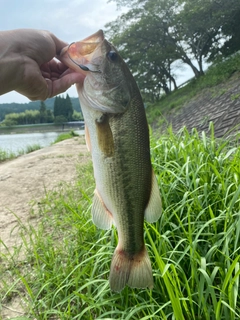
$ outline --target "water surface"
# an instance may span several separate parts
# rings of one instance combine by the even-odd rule
[[[61,133],[62,132],[48,132],[44,133],[34,133],[16,134],[12,134],[0,135],[0,149],[9,152],[17,153],[21,151],[26,151],[28,146],[32,146],[36,144],[40,145],[41,147],[45,147],[51,145],[55,140]],[[78,130],[74,131],[79,134],[83,134],[84,131],[81,130],[77,131]]]

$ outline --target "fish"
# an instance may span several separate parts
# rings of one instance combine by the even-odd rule
[[[76,84],[85,124],[85,136],[87,147],[91,153],[93,165],[96,188],[94,193],[91,212],[93,223],[98,227],[105,230],[110,229],[112,225],[116,226],[118,235],[118,242],[111,261],[109,280],[111,290],[119,292],[126,286],[134,288],[153,288],[153,279],[151,263],[144,241],[144,219],[151,223],[156,222],[160,217],[162,210],[161,198],[156,177],[152,168],[150,152],[149,131],[143,100],[136,82],[127,65],[113,44],[107,41],[102,30],[99,31],[81,41],[75,42],[62,49],[59,59],[71,69],[84,74],[84,80],[82,84]]]

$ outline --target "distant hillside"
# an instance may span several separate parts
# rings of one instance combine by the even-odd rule
[[[4,120],[5,115],[11,113],[18,113],[23,112],[26,110],[39,110],[40,105],[40,101],[33,101],[35,102],[23,103],[4,103],[0,104],[0,122]],[[81,111],[80,103],[78,98],[70,97],[72,103],[73,109],[79,112]],[[46,106],[46,108],[52,111],[53,111],[54,103],[55,98],[50,98],[45,101],[44,102]]]

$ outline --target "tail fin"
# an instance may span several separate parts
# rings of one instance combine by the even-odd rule
[[[110,280],[110,287],[112,291],[120,291],[127,285],[134,288],[144,288],[146,287],[153,288],[153,280],[151,264],[145,245],[143,249],[140,253],[135,254],[131,256],[119,248],[117,247],[114,253],[111,264],[110,275],[109,282]]]

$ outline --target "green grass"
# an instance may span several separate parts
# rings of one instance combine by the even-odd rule
[[[26,149],[25,153],[29,153],[33,152],[42,148],[40,144],[35,144],[33,145],[28,145],[26,148]]]
[[[91,201],[94,188],[93,174],[91,165],[79,168],[77,181],[75,185],[62,184],[58,189],[45,195],[34,214],[41,217],[38,228],[22,225],[23,246],[13,254],[1,256],[2,262],[0,266],[0,294],[3,306],[15,296],[20,296],[25,301],[26,317],[39,320],[62,319],[121,319],[126,320],[153,319],[190,319],[199,320],[240,319],[240,309],[239,283],[240,275],[240,148],[235,141],[216,140],[211,127],[211,135],[208,139],[203,132],[200,136],[194,129],[191,133],[184,129],[174,135],[171,130],[159,140],[152,138],[151,144],[152,160],[162,196],[164,213],[156,224],[145,224],[145,238],[152,263],[155,286],[153,290],[125,288],[121,293],[110,292],[108,280],[110,262],[117,240],[115,228],[109,231],[98,230],[93,224],[90,217]],[[25,259],[19,259],[17,253],[25,251]]]
[[[41,145],[37,144],[33,144],[35,145],[28,145],[26,148],[26,150],[19,150],[15,153],[10,151],[2,150],[0,148],[0,163],[6,161],[6,160],[10,160],[15,158],[21,155],[30,153],[34,151],[38,150],[42,148]]]
[[[12,152],[11,152],[3,150],[0,149],[0,162],[1,162],[15,158],[17,156]]]
[[[146,110],[147,115],[149,123],[153,124],[161,125],[161,123],[156,124],[156,119],[162,121],[163,114],[173,111],[175,112],[192,99],[205,90],[210,90],[212,96],[218,96],[222,94],[226,91],[226,88],[219,88],[215,86],[222,84],[226,81],[235,73],[239,78],[240,66],[240,54],[236,55],[228,58],[223,61],[218,61],[208,68],[205,75],[200,77],[201,78],[191,80],[188,84],[172,92],[171,94],[163,96],[160,100],[155,103],[148,106]],[[237,94],[234,98],[238,98]]]
[[[63,133],[59,135],[53,143],[53,144],[69,139],[80,135],[76,133],[77,132],[71,131],[67,133]]]

